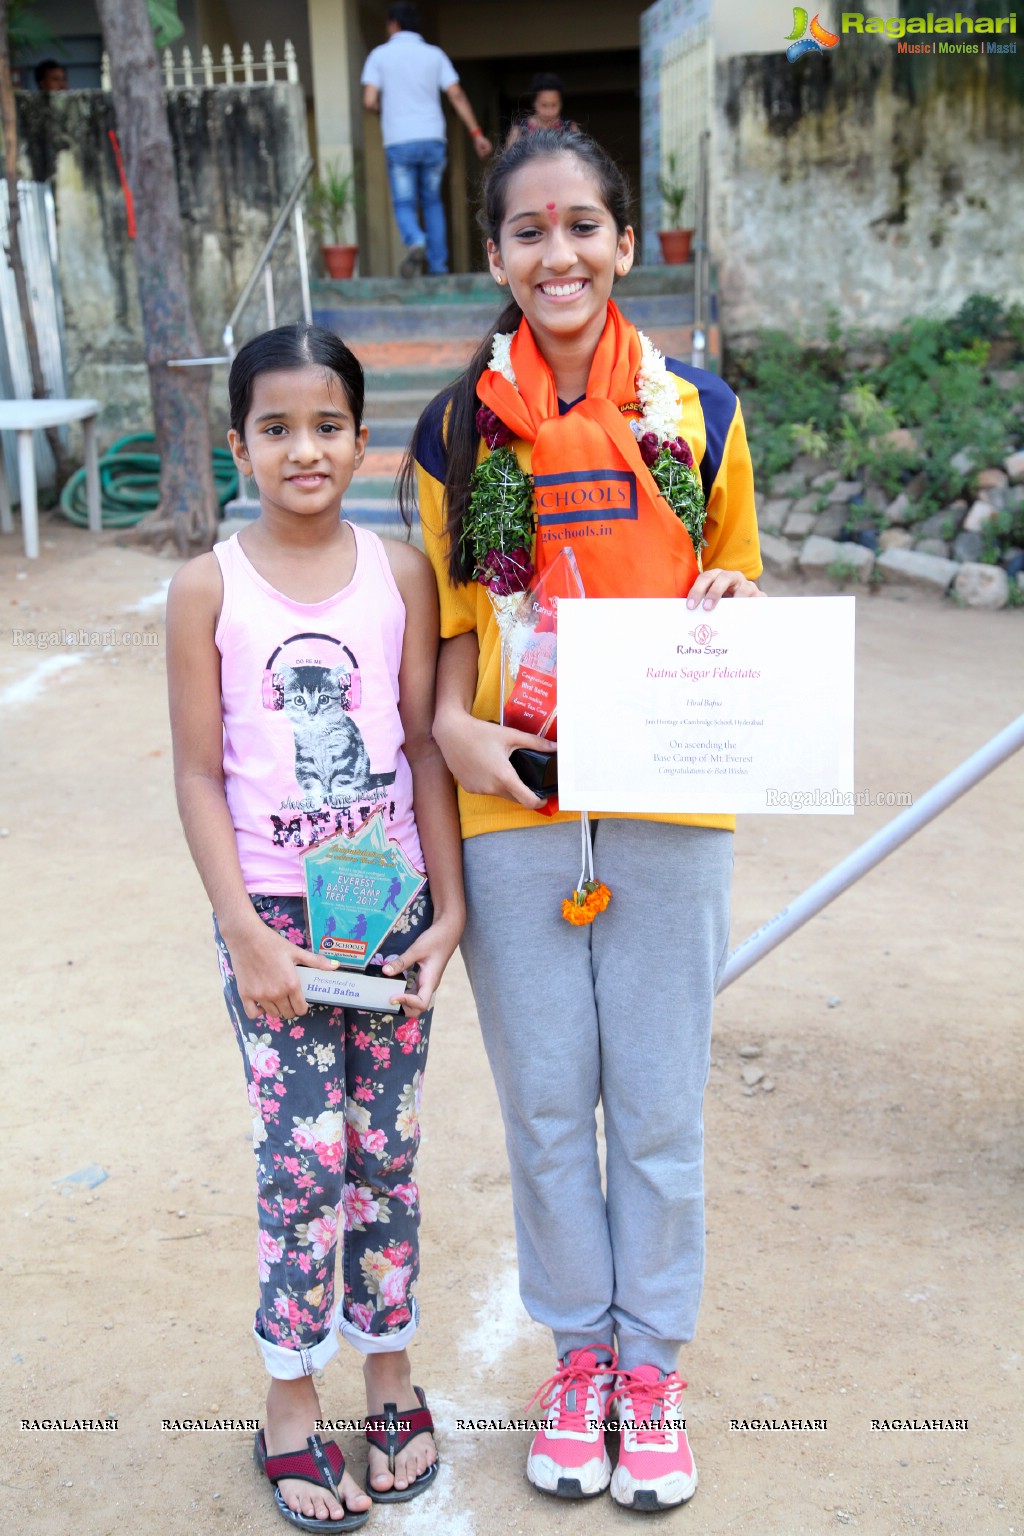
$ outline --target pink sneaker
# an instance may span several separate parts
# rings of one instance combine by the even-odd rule
[[[559,1368],[536,1392],[530,1403],[538,1401],[547,1425],[535,1434],[527,1461],[527,1477],[538,1488],[563,1498],[588,1498],[602,1493],[611,1479],[611,1464],[604,1443],[604,1422],[615,1377],[616,1356],[609,1350],[611,1360],[602,1364],[592,1350],[582,1349],[569,1352],[559,1364]]]
[[[678,1505],[691,1498],[697,1487],[697,1473],[688,1443],[682,1410],[682,1392],[686,1385],[675,1372],[664,1376],[654,1365],[641,1365],[632,1371],[619,1373],[613,1394],[613,1415],[620,1420],[621,1439],[618,1461],[611,1482],[611,1495],[618,1504],[639,1510],[655,1510]]]

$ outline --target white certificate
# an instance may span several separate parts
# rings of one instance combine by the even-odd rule
[[[561,599],[557,620],[558,794],[561,809],[622,812],[851,814],[853,810],[854,597],[722,599],[713,611],[690,610],[683,599]]]

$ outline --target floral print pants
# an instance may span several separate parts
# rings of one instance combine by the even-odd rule
[[[254,1329],[258,1340],[273,1346],[264,1356],[280,1356],[281,1349],[307,1352],[331,1337],[336,1247],[342,1232],[344,1294],[338,1323],[348,1338],[367,1351],[390,1347],[386,1336],[411,1333],[417,1316],[413,1292],[419,1269],[419,1193],[413,1170],[420,1137],[419,1112],[431,1017],[314,1006],[299,1019],[245,1016],[227,948],[214,922],[226,1002],[245,1064],[257,1167],[259,1309]],[[252,896],[253,905],[263,921],[293,943],[309,947],[302,897]],[[407,909],[385,944],[388,954],[402,952],[433,919],[426,890]],[[337,1350],[335,1343],[313,1352],[313,1364],[293,1374],[309,1374]]]

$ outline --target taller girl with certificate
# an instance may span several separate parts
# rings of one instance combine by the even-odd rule
[[[726,815],[592,816],[589,826],[598,875],[571,887],[580,856],[580,821],[527,790],[508,759],[517,747],[551,747],[500,723],[500,643],[494,602],[533,585],[569,544],[587,597],[687,598],[697,626],[722,597],[757,597],[760,567],[749,454],[737,399],[718,377],[665,359],[610,302],[613,285],[634,263],[623,176],[593,141],[539,131],[514,143],[491,170],[484,199],[490,272],[512,296],[459,382],[429,406],[419,424],[404,484],[417,488],[424,539],[440,590],[442,637],[435,736],[459,786],[469,918],[462,945],[503,1113],[514,1201],[521,1293],[530,1315],[553,1331],[558,1367],[537,1393],[545,1427],[533,1439],[526,1472],[536,1487],[568,1498],[610,1493],[618,1503],[643,1511],[682,1503],[698,1481],[685,1430],[679,1350],[694,1334],[704,1268],[702,1112],[716,979],[727,949],[733,822]],[[623,1424],[614,1476],[600,1423],[609,1418]],[[602,1185],[594,1111],[603,1103],[607,1174]]]

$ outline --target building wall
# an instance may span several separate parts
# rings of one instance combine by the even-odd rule
[[[65,315],[68,376],[71,394],[97,398],[105,404],[100,429],[105,442],[124,432],[146,429],[151,412],[132,243],[128,235],[125,201],[107,131],[115,126],[111,96],[99,91],[76,91],[47,97],[18,94],[22,174],[36,180],[53,180],[58,225],[59,269]],[[308,150],[302,88],[281,82],[271,85],[174,91],[168,97],[192,307],[205,355],[222,351],[222,329],[249,275]],[[238,330],[241,341],[265,326],[260,289]],[[295,318],[302,312],[283,287],[278,319]]]
[[[738,56],[717,65],[712,198],[712,255],[718,269],[723,326],[732,340],[765,326],[796,328],[821,336],[832,311],[848,326],[890,329],[911,313],[953,313],[971,292],[993,293],[1005,301],[1024,301],[1022,137],[1024,110],[1009,69],[998,58],[901,58],[890,43],[866,38],[831,54],[788,63],[784,55]]]
[[[722,60],[738,55],[784,52],[786,44],[784,40],[793,27],[793,7],[785,2],[766,4],[764,0],[711,0],[711,20],[716,56]],[[891,17],[899,14],[899,0],[872,0],[861,7],[865,12],[878,17]],[[845,4],[835,3],[819,9],[822,25],[837,31]],[[818,5],[805,6],[811,16],[819,13]]]

